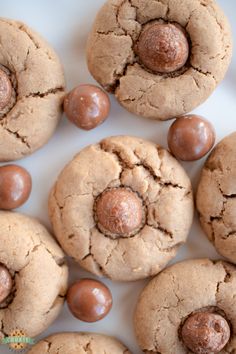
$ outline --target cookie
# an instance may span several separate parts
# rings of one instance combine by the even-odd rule
[[[74,258],[85,269],[99,276],[106,276],[114,280],[125,281],[130,281],[148,277],[158,273],[175,255],[180,245],[185,242],[192,222],[193,214],[193,200],[190,180],[181,166],[165,149],[152,143],[138,138],[126,136],[119,136],[105,139],[98,144],[92,145],[83,150],[64,168],[52,190],[49,200],[49,214],[57,239],[66,253]]]
[[[12,290],[9,295],[4,301],[0,303],[0,335],[11,335],[12,331],[17,329],[25,332],[27,336],[34,337],[42,332],[55,320],[62,308],[67,287],[68,270],[64,259],[64,255],[62,251],[48,232],[37,220],[17,213],[0,211],[0,218],[1,231],[0,236],[0,264],[6,268],[10,273],[12,277],[13,285]]]
[[[232,262],[236,264],[236,187],[235,183],[236,175],[236,162],[235,158],[236,152],[236,133],[233,133],[222,140],[215,148],[210,155],[205,164],[202,171],[197,193],[197,208],[199,212],[201,224],[210,241],[214,244],[218,252]]]
[[[88,40],[87,51],[87,61],[90,72],[97,81],[107,90],[114,93],[121,105],[131,112],[152,119],[166,120],[189,112],[202,103],[210,96],[224,76],[231,60],[232,52],[232,40],[231,31],[227,19],[214,0],[124,0],[108,0],[97,15],[94,25]],[[175,71],[169,72],[169,63],[174,64]]]
[[[177,354],[192,353],[186,346],[183,341],[182,334],[185,323],[197,313],[220,316],[227,324],[231,328],[230,339],[223,350],[219,352],[223,354],[232,353],[236,350],[236,267],[226,262],[214,262],[206,259],[204,260],[191,260],[176,264],[165,270],[151,281],[145,288],[141,294],[135,311],[134,322],[136,334],[140,347],[145,353],[160,354],[166,354],[173,353]],[[201,351],[201,353],[209,353],[209,351]]]
[[[64,94],[65,83],[63,70],[60,62],[56,54],[50,46],[34,32],[23,23],[1,18],[0,21],[0,41],[1,45],[0,56],[0,69],[2,80],[0,84],[5,93],[10,83],[11,87],[9,100],[6,95],[4,95],[4,107],[0,106],[0,138],[1,142],[0,155],[0,161],[5,161],[16,160],[32,153],[46,143],[54,132],[61,116],[61,105]],[[3,98],[1,91],[0,100]]]
[[[47,338],[42,340],[33,347],[27,354],[57,354],[55,353],[62,354],[79,354],[77,353],[84,354],[88,353],[93,354],[130,354],[130,352],[124,345],[114,338],[109,336],[91,333],[80,333],[63,333],[55,334]]]

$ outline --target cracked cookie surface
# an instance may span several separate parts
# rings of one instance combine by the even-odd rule
[[[60,62],[56,54],[50,46],[34,32],[23,23],[6,19],[0,18],[0,69],[4,70],[8,75],[12,84],[12,98],[7,107],[0,111],[0,138],[1,142],[0,155],[0,161],[5,161],[16,160],[32,153],[46,143],[54,132],[61,116],[61,105],[65,87],[64,73]]]
[[[49,214],[57,239],[66,253],[74,258],[85,269],[99,276],[106,276],[114,280],[125,281],[130,281],[148,277],[157,274],[175,256],[179,246],[185,242],[192,222],[193,214],[193,200],[190,180],[181,166],[166,150],[150,142],[138,138],[125,136],[106,138],[98,144],[89,146],[83,150],[64,168],[52,190],[49,200]],[[106,234],[97,225],[95,215],[96,202],[100,195],[105,191],[120,187],[136,193],[142,201],[145,215],[141,229],[137,229],[135,234],[127,235],[114,235]]]
[[[87,51],[87,61],[89,69],[94,78],[106,89],[113,92],[121,104],[131,112],[148,118],[164,120],[188,113],[207,99],[214,90],[219,82],[223,79],[230,62],[232,54],[232,41],[230,28],[227,19],[214,0],[108,0],[97,15],[94,25],[88,40]],[[145,26],[159,21],[169,23],[176,23],[185,29],[189,37],[191,50],[188,62],[181,70],[169,75],[154,73],[144,67],[135,53],[134,48],[142,30]]]
[[[80,333],[73,332],[69,333],[59,333],[51,336],[42,340],[33,347],[28,353],[29,354],[69,354],[109,354],[131,354],[129,350],[121,343],[115,338],[104,335],[92,333]]]
[[[203,168],[198,188],[197,197],[197,208],[199,212],[200,221],[203,228],[209,239],[214,245],[219,253],[234,263],[236,263],[236,186],[235,182],[236,178],[236,162],[235,158],[236,154],[236,133],[233,133],[222,140],[214,149],[207,160]]]
[[[9,335],[15,329],[24,330],[27,335],[33,337],[44,331],[55,319],[62,308],[67,287],[68,269],[65,261],[63,252],[49,233],[37,220],[18,213],[0,211],[0,218],[1,229],[0,240],[0,264],[2,264],[10,271],[13,281],[13,288],[11,293],[5,301],[0,304],[0,337]]]
[[[192,314],[196,312],[209,310],[222,315],[228,322],[231,326],[231,335],[230,340],[226,346],[220,353],[225,354],[234,353],[236,350],[236,267],[224,261],[215,262],[205,259],[203,260],[191,260],[182,262],[174,265],[165,270],[152,280],[146,287],[141,294],[135,312],[134,320],[136,335],[140,346],[145,353],[160,354],[169,354],[171,349],[171,353],[179,354],[192,353],[184,345],[181,339],[180,332],[182,326],[185,320]]]

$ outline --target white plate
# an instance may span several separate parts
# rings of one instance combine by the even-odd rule
[[[77,152],[88,144],[96,142],[106,136],[122,134],[138,136],[152,140],[166,147],[166,135],[170,122],[155,122],[143,119],[132,115],[127,112],[112,97],[112,109],[110,117],[103,125],[92,131],[87,132],[77,129],[64,118],[50,142],[39,151],[18,163],[29,170],[33,178],[33,188],[30,201],[18,211],[37,217],[50,228],[47,212],[47,205],[48,193],[58,174],[64,166]],[[30,26],[36,30],[52,44],[60,56],[65,68],[68,90],[81,83],[92,83],[93,80],[87,69],[85,59],[85,49],[86,39],[97,11],[105,0],[42,0],[38,1],[26,0],[0,0],[1,16],[24,21]],[[103,320],[94,324],[87,324],[79,321],[72,317],[66,306],[57,320],[40,338],[52,333],[60,331],[90,331],[103,333],[116,336],[126,344],[134,354],[140,354],[133,331],[132,320],[133,312],[139,293],[147,281],[141,281],[133,283],[113,283],[105,279],[105,282],[112,291],[114,299],[114,305],[110,314]],[[229,71],[224,81],[206,103],[194,111],[207,117],[214,123],[217,133],[217,140],[221,140],[226,135],[236,130],[236,55],[235,55]],[[187,244],[180,251],[174,261],[190,258],[207,257],[220,258],[201,230],[196,216]],[[235,19],[236,7],[236,0],[218,0],[219,3],[229,17],[236,37],[236,23]],[[199,177],[200,169],[204,161],[197,163],[183,164],[191,178],[195,188]],[[70,270],[71,282],[83,276],[90,276],[73,263]],[[0,354],[11,353],[6,346],[0,346]]]

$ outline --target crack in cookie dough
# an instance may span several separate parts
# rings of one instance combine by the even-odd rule
[[[54,51],[35,33],[22,23],[0,18],[0,44],[1,48],[0,61],[0,65],[6,68],[14,79],[14,96],[11,103],[4,111],[0,112],[1,123],[0,130],[0,138],[3,143],[1,147],[0,160],[5,161],[16,160],[32,153],[46,143],[55,130],[62,112],[61,105],[64,94],[65,84],[63,70],[60,62]]]
[[[18,131],[13,131],[9,129],[6,128],[6,127],[4,128],[9,134],[13,134],[11,135],[15,136],[15,138],[20,140],[22,143],[22,144],[26,145],[29,150],[30,148],[30,146],[28,142],[27,141],[25,136],[21,136]]]
[[[38,38],[38,41],[37,38],[33,35],[35,35],[25,24],[17,21],[3,20],[5,19],[1,18],[1,21],[23,32],[23,34],[27,35],[29,39],[33,44],[36,50],[39,49],[41,49],[41,42],[40,44],[41,38]],[[51,54],[50,56],[50,48],[44,48],[49,60],[55,60]],[[29,49],[27,52],[27,57],[29,54]]]
[[[168,152],[152,143],[137,138],[127,137],[114,137],[103,140],[100,144],[90,146],[83,150],[65,167],[52,190],[49,200],[49,213],[56,236],[65,251],[77,261],[87,270],[100,276],[104,275],[115,280],[133,280],[143,278],[158,273],[176,253],[179,246],[185,242],[192,221],[193,211],[192,188],[188,178],[179,164]],[[97,199],[105,190],[126,188],[137,194],[143,202],[146,213],[146,221],[141,230],[130,237],[111,237],[96,226],[96,221],[94,217],[94,206]],[[164,209],[168,208],[168,214]]]
[[[129,350],[120,342],[115,338],[104,335],[93,333],[89,333],[70,332],[66,333],[60,333],[52,335],[49,337],[40,341],[30,350],[28,354],[50,354],[54,353],[61,354],[77,354],[78,352],[82,354],[131,354]]]
[[[235,145],[236,134],[234,133],[221,141],[212,152],[205,164],[202,172],[198,188],[197,197],[197,207],[200,215],[200,219],[202,226],[208,237],[213,243],[219,253],[234,263],[236,262],[236,255],[235,251],[236,239],[235,208],[236,204],[236,190],[234,186],[234,179],[236,175],[236,167],[234,161],[234,155],[236,151],[234,147]],[[202,195],[206,192],[205,196]]]
[[[166,120],[188,112],[205,101],[223,78],[228,68],[232,54],[232,41],[230,28],[227,19],[214,1],[203,2],[199,0],[177,0],[161,1],[151,0],[146,2],[139,0],[108,0],[98,14],[88,40],[87,51],[87,60],[89,69],[94,78],[106,89],[113,92],[120,103],[129,111],[148,118]],[[142,29],[149,23],[154,21],[163,21],[171,23],[176,23],[185,28],[190,39],[191,47],[190,58],[186,69],[173,77],[149,72],[143,65],[139,64],[137,56],[134,52],[134,47]],[[150,80],[154,82],[150,87]]]
[[[49,326],[57,316],[62,308],[67,287],[68,270],[65,261],[64,254],[44,227],[37,220],[16,213],[6,212],[0,212],[1,224],[2,229],[1,234],[2,245],[4,249],[0,249],[0,263],[4,264],[10,271],[14,279],[14,285],[11,293],[5,303],[5,306],[0,308],[0,321],[2,324],[2,333],[9,335],[14,328],[24,329],[29,336],[35,336],[39,334]],[[30,312],[31,316],[27,316]],[[40,267],[40,272],[37,271]]]
[[[93,254],[92,246],[93,248],[92,239],[92,234],[93,236],[92,230],[89,234],[89,247],[88,252],[82,259],[82,261],[86,263],[88,261],[91,259],[92,259],[93,264],[96,270],[96,274],[100,276],[108,276],[106,273],[105,268],[101,266],[101,264],[97,261],[94,252]],[[108,263],[108,261],[112,254],[112,251],[107,257],[107,259],[105,265],[109,264]]]
[[[236,349],[236,343],[235,339],[236,331],[235,311],[233,310],[236,299],[236,268],[229,263],[217,261],[206,260],[191,260],[182,262],[168,268],[161,273],[150,282],[144,289],[139,298],[135,313],[134,320],[136,334],[140,347],[144,352],[156,354],[158,353],[167,354],[172,350],[175,354],[184,354],[189,352],[183,343],[181,337],[181,327],[187,318],[197,312],[209,312],[218,313],[226,319],[231,328],[231,337],[222,354],[230,353]]]
[[[22,97],[24,98],[33,97],[38,97],[43,98],[52,94],[54,95],[55,94],[60,92],[64,92],[64,88],[62,87],[55,87],[57,88],[52,88],[46,91],[41,93],[39,92],[35,93],[31,93],[26,96]]]

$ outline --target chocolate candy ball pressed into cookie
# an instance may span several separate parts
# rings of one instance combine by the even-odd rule
[[[1,265],[0,266],[0,304],[6,299],[11,292],[13,283],[11,275],[7,268]]]
[[[214,149],[207,160],[202,171],[197,193],[197,208],[199,212],[200,221],[203,228],[209,239],[214,245],[219,253],[234,263],[236,263],[236,178],[236,133],[233,133],[222,140]]]
[[[2,110],[10,103],[12,94],[12,85],[9,77],[6,72],[0,69],[0,110]]]
[[[223,354],[232,353],[236,350],[236,267],[226,262],[220,261],[212,261],[207,259],[199,260],[190,260],[179,263],[166,269],[152,280],[145,288],[140,296],[135,310],[134,323],[137,339],[142,350],[146,353],[159,354],[167,354],[171,353],[180,354],[196,353],[197,354],[214,354],[219,353]]]
[[[230,327],[226,319],[222,316],[216,313],[207,310],[203,312],[197,312],[189,316],[184,323],[180,333],[183,341],[187,348],[191,349],[193,353],[202,354],[214,353],[218,353],[225,347],[228,342],[230,338]]]
[[[62,308],[67,288],[68,271],[63,252],[49,233],[37,220],[17,213],[0,211],[0,223],[1,227],[0,238],[0,322],[2,325],[2,332],[0,326],[0,335],[8,336],[16,329],[24,331],[28,337],[34,337],[42,332],[56,319]]]
[[[34,346],[27,354],[52,354],[56,353],[75,354],[83,353],[98,354],[131,354],[129,350],[120,342],[115,338],[100,334],[90,333],[69,332],[67,333],[61,333],[55,334],[43,339]]]
[[[99,276],[106,276],[114,280],[129,281],[140,279],[156,274],[175,256],[179,246],[185,242],[192,222],[193,212],[193,203],[191,183],[183,169],[176,160],[167,151],[153,143],[135,137],[122,136],[108,138],[83,150],[64,168],[52,190],[49,200],[49,213],[56,236],[63,249],[83,267],[89,271]]]
[[[161,1],[151,0],[108,0],[98,13],[88,40],[87,51],[87,61],[89,70],[95,79],[107,90],[114,93],[118,101],[130,112],[149,118],[163,120],[173,118],[191,111],[206,100],[224,77],[230,63],[232,52],[232,38],[229,24],[225,16],[214,0],[207,1],[195,0],[165,0]]]
[[[143,225],[144,212],[142,199],[135,193],[127,188],[113,188],[103,192],[98,199],[95,207],[96,209],[96,216],[97,224],[100,230],[106,234],[112,237],[124,237],[134,235],[138,232]]]
[[[157,23],[149,26],[141,32],[139,39],[136,45],[136,53],[141,61],[146,67],[154,72],[167,73],[175,72],[186,64],[189,54],[189,43],[186,35],[182,29],[173,24],[161,23]]]
[[[0,154],[0,161],[5,161],[16,160],[32,153],[46,143],[54,132],[61,116],[62,111],[61,108],[65,85],[64,75],[62,66],[57,56],[52,48],[37,34],[30,29],[23,23],[1,18],[0,21],[0,40],[1,44],[0,61],[0,136],[1,143]]]

